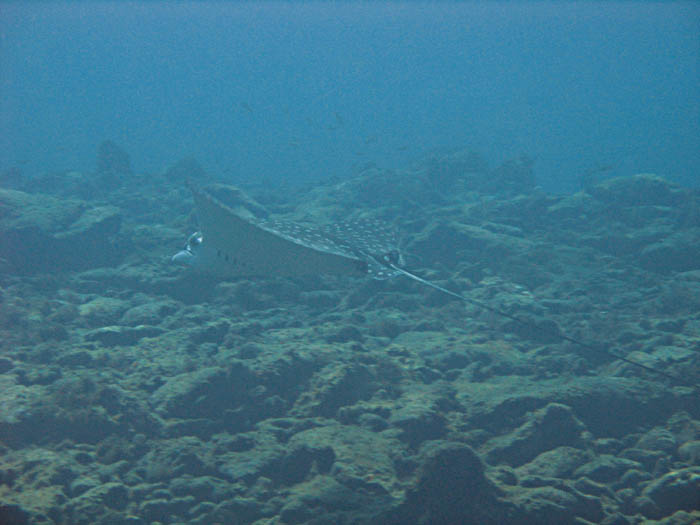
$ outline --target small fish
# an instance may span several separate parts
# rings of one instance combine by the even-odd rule
[[[252,114],[253,112],[253,110],[249,103],[248,103],[244,101],[240,103],[242,109]]]

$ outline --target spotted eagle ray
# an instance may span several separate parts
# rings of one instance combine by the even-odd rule
[[[368,220],[347,221],[323,226],[313,226],[287,221],[257,218],[251,214],[228,206],[192,183],[188,183],[195,202],[200,229],[190,236],[184,248],[172,257],[172,261],[190,266],[204,273],[224,278],[251,276],[275,276],[296,277],[318,274],[333,274],[384,279],[402,275],[447,295],[509,319],[521,325],[574,344],[578,347],[616,359],[679,383],[697,388],[699,384],[627,358],[603,345],[587,343],[562,332],[555,323],[543,325],[516,316],[478,300],[459,294],[420,277],[403,268],[404,258],[399,249],[396,232],[380,221]]]
[[[287,221],[260,219],[226,205],[208,193],[188,183],[193,195],[201,230],[191,235],[184,249],[172,257],[173,261],[190,265],[205,273],[221,277],[258,276],[280,276],[293,277],[317,274],[365,275],[377,279],[387,279],[400,273],[399,267],[393,268],[386,262],[403,264],[403,259],[398,250],[395,233],[380,221],[362,220],[343,222],[325,226],[313,226]]]

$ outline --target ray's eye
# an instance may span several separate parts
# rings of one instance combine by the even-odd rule
[[[387,264],[400,264],[400,258],[399,252],[395,250],[391,250],[390,252],[385,253],[382,257],[382,261]]]
[[[189,237],[185,246],[185,250],[191,250],[196,248],[202,243],[203,239],[201,232],[195,232]]]
[[[398,251],[394,250],[393,250],[383,255],[383,260],[387,263],[393,264],[397,264],[399,263],[399,259],[400,257]]]

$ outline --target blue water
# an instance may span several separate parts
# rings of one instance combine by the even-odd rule
[[[603,3],[369,4],[267,3],[262,5],[181,3],[0,3],[0,170],[19,165],[28,176],[56,170],[94,170],[96,147],[104,139],[112,139],[130,153],[136,172],[157,172],[186,156],[193,156],[215,177],[232,181],[280,178],[302,180],[346,176],[368,161],[396,169],[428,154],[458,148],[473,148],[494,164],[522,153],[534,158],[538,182],[552,191],[575,191],[581,173],[608,166],[610,175],[652,172],[683,183],[698,185],[700,166],[700,3]]]

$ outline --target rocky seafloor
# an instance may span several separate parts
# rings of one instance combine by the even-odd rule
[[[0,524],[67,524],[471,524],[698,523],[700,513],[700,193],[650,174],[588,182],[574,195],[550,195],[535,186],[531,163],[520,158],[492,169],[475,154],[462,152],[432,157],[400,172],[369,166],[348,180],[300,188],[258,184],[245,189],[267,212],[283,218],[323,222],[362,217],[380,218],[401,230],[408,268],[425,278],[526,321],[520,324],[402,277],[384,281],[317,276],[302,279],[260,278],[217,281],[169,264],[197,223],[184,177],[211,183],[193,161],[183,161],[160,175],[133,174],[117,153],[103,156],[96,173],[57,173],[30,180],[7,176],[0,194]],[[668,375],[655,374],[610,356],[610,351]],[[222,198],[240,195],[235,188],[219,184],[212,188]],[[555,336],[556,331],[589,344],[585,348]]]

